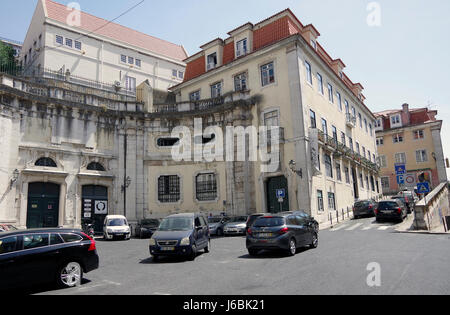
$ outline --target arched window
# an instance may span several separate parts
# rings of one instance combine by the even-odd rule
[[[57,165],[53,159],[45,157],[46,158],[41,158],[36,161],[35,166],[48,167],[52,167],[56,168],[57,166]]]
[[[96,171],[100,171],[104,172],[105,170],[105,169],[102,164],[101,164],[97,162],[93,162],[91,163],[87,166],[87,170]]]

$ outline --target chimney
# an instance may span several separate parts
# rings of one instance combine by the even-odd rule
[[[404,118],[404,123],[405,125],[409,125],[410,123],[410,119],[409,104],[405,103],[402,105],[403,109],[403,115],[402,115]]]

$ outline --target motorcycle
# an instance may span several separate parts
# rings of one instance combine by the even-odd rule
[[[94,225],[92,221],[85,221],[83,224],[83,232],[89,236],[89,237],[94,238],[95,234]]]

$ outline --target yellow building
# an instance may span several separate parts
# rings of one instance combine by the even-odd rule
[[[436,187],[439,183],[447,181],[447,177],[443,152],[441,136],[442,121],[436,119],[437,111],[433,111],[426,108],[410,109],[408,104],[404,104],[401,110],[388,110],[374,114],[377,118],[376,128],[377,142],[379,157],[379,165],[381,169],[381,176],[383,191],[386,194],[395,194],[401,190],[407,188],[412,190],[416,187],[418,182],[429,182],[432,187]],[[402,176],[397,176],[395,165],[406,165],[406,173]]]

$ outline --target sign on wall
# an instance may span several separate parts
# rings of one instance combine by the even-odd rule
[[[106,215],[108,214],[108,202],[106,201],[95,201],[95,214]]]

